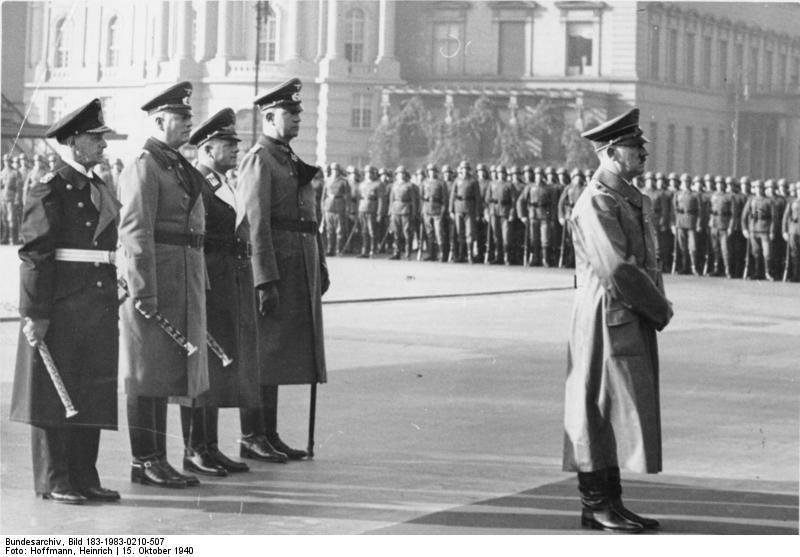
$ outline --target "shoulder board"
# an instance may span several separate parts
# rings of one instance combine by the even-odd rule
[[[55,173],[53,172],[47,172],[40,180],[41,183],[48,183],[55,177]]]
[[[205,177],[206,179],[209,183],[212,189],[213,190],[217,190],[221,185],[221,183],[217,176],[213,173],[208,173]]]
[[[262,149],[263,147],[263,145],[259,143],[257,143],[250,149],[249,153],[255,153]]]
[[[146,156],[150,155],[150,153],[147,149],[143,149],[139,155],[138,154],[137,159],[140,159]]]

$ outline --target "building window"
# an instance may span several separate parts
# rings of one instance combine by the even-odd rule
[[[365,18],[364,11],[359,8],[354,8],[347,13],[345,25],[345,44],[344,42],[345,58],[352,63],[363,63],[364,59],[364,42]]]
[[[70,27],[65,18],[61,18],[56,24],[55,29],[55,35],[56,39],[55,44],[54,68],[63,68],[68,66],[69,62],[69,44],[71,39],[70,34]]]
[[[773,52],[768,50],[769,51],[765,51],[765,67],[764,84],[763,89],[767,91],[772,90],[773,79],[774,75],[774,66],[773,68],[774,61]]]
[[[792,71],[790,79],[790,85],[793,89],[797,89],[800,84],[800,57],[793,57]]]
[[[722,39],[719,43],[719,52],[718,56],[719,60],[720,82],[719,82],[721,87],[725,87],[728,82],[728,41]]]
[[[660,68],[659,64],[660,60],[660,29],[657,25],[651,26],[650,47],[650,76],[654,79],[659,79],[659,72]]]
[[[695,86],[695,34],[687,33],[686,38],[685,69],[684,67],[684,83],[690,86]]]
[[[687,126],[685,130],[684,157],[684,168],[686,172],[693,172],[693,129],[691,126]]]
[[[725,129],[718,129],[718,168],[722,169],[725,171],[729,168],[728,159],[728,153],[730,152],[726,144],[727,137]]]
[[[47,112],[48,116],[48,120],[50,123],[54,123],[61,119],[65,111],[64,102],[62,97],[49,97],[48,100]]]
[[[734,46],[734,75],[736,79],[736,87],[740,89],[744,86],[743,80],[744,60],[744,48],[743,44],[739,43]]]
[[[780,92],[785,92],[786,86],[787,54],[780,54],[778,60],[778,68],[777,83],[777,87]]]
[[[438,75],[458,75],[463,74],[464,68],[464,54],[463,50],[464,38],[464,25],[460,22],[436,22],[434,25],[434,43],[433,47],[434,65],[434,73]]]
[[[594,65],[592,57],[594,32],[594,23],[567,23],[567,75],[585,75],[589,73]]]
[[[703,157],[700,166],[700,170],[703,172],[708,172],[710,165],[710,133],[708,128],[702,128],[702,153]]]
[[[525,50],[522,45],[525,45],[525,22],[499,22],[498,64],[499,74],[503,76],[514,77],[521,77],[525,72]]]
[[[651,122],[650,125],[649,134],[648,138],[652,147],[651,146],[650,153],[650,157],[652,161],[652,166],[658,169],[658,159],[657,155],[658,139],[658,127],[657,122]]]
[[[275,16],[271,15],[267,19],[264,28],[259,39],[259,61],[275,62],[277,58],[277,21]]]
[[[676,141],[675,134],[675,125],[671,123],[668,127],[668,132],[666,154],[666,171],[674,171],[675,167],[675,145]]]
[[[119,65],[120,55],[120,25],[118,16],[114,16],[109,21],[107,25],[107,38],[106,61],[106,66],[111,67],[115,67]]]
[[[713,70],[712,63],[712,37],[704,37],[703,40],[702,67],[701,72],[702,86],[710,89],[712,81],[712,74]]]
[[[372,95],[366,94],[355,94],[353,97],[353,102],[351,114],[351,127],[361,129],[372,129]]]
[[[749,64],[748,83],[750,87],[751,93],[755,91],[758,84],[759,70],[759,51],[757,47],[751,48]]]
[[[674,29],[670,29],[668,34],[667,55],[667,80],[671,82],[677,82],[677,58],[678,36],[678,31]]]

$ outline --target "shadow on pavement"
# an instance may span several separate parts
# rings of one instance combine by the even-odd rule
[[[658,518],[662,524],[661,532],[671,534],[719,534],[798,535],[798,496],[762,492],[723,490],[671,484],[629,481],[623,479],[623,499],[627,507],[640,514]],[[429,532],[444,533],[466,533],[470,530],[489,534],[494,528],[499,535],[505,529],[517,534],[528,532],[532,534],[567,533],[579,530],[579,512],[580,506],[575,480],[569,479],[511,495],[481,501],[468,505],[415,518],[403,524],[377,530],[373,533],[392,534],[413,532],[416,527],[427,526]]]

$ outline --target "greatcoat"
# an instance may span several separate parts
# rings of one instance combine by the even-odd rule
[[[327,379],[324,346],[321,296],[323,284],[329,280],[324,250],[315,219],[317,214],[315,194],[310,183],[318,168],[306,164],[283,142],[261,135],[258,141],[243,158],[238,170],[237,202],[241,203],[250,225],[250,236],[254,282],[256,289],[274,281],[279,293],[279,306],[271,314],[257,316],[260,355],[260,382],[265,385],[325,383]]]
[[[46,175],[28,193],[22,224],[22,234],[25,242],[19,251],[21,261],[20,315],[34,319],[49,319],[50,323],[45,339],[67,391],[78,413],[74,418],[65,419],[65,411],[37,349],[30,346],[24,335],[20,332],[11,407],[11,419],[42,427],[57,427],[78,425],[109,429],[117,429],[117,382],[118,332],[116,271],[113,265],[55,260],[55,249],[73,249],[114,251],[117,243],[116,217],[120,207],[108,186],[95,177],[92,184],[89,178],[67,164]]]
[[[666,326],[672,314],[671,306],[665,295],[656,257],[655,235],[651,200],[616,175],[600,168],[576,204],[571,219],[576,259],[577,287],[571,321],[568,350],[565,406],[565,434],[563,470],[588,472],[616,466],[630,471],[653,473],[661,471],[662,463],[659,391],[659,363],[657,351],[656,332]]]
[[[120,199],[123,205],[120,216],[119,237],[121,245],[120,270],[130,295],[120,308],[120,368],[128,395],[157,397],[180,396],[196,397],[209,388],[206,341],[206,303],[205,292],[208,284],[202,241],[205,224],[204,206],[201,195],[204,179],[178,152],[159,141],[151,138],[146,141],[143,152],[121,171],[119,187]],[[146,319],[134,306],[134,301],[140,298],[154,301],[159,312],[198,349],[190,356],[161,329],[154,318]],[[191,236],[201,242],[191,246],[174,239]]]

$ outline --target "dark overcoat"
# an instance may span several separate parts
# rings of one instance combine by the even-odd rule
[[[128,395],[157,397],[178,396],[196,397],[209,388],[206,341],[206,288],[208,283],[202,244],[192,246],[156,241],[156,237],[163,238],[165,233],[172,235],[203,235],[205,225],[205,212],[201,195],[204,179],[180,154],[163,143],[152,138],[147,140],[141,154],[122,170],[119,181],[119,193],[122,204],[119,227],[121,276],[126,280],[131,296],[121,305],[120,370],[125,380],[125,388]],[[147,319],[134,308],[134,301],[139,298],[155,301],[159,312],[197,347],[197,352],[189,356],[159,327],[154,318]]]
[[[253,283],[252,268],[247,248],[250,239],[248,221],[242,211],[237,215],[234,190],[227,184],[225,176],[199,164],[197,168],[205,179],[202,195],[205,212],[205,258],[211,287],[206,293],[207,323],[208,331],[233,362],[224,368],[220,358],[209,350],[208,363],[210,389],[194,400],[194,404],[221,407],[250,407],[259,404],[259,370],[257,357],[256,312],[256,299]]]
[[[565,439],[563,461],[563,470],[586,472],[617,466],[633,472],[655,473],[662,470],[662,458],[659,392],[659,362],[655,332],[665,327],[672,315],[671,305],[665,296],[656,257],[654,222],[650,199],[614,174],[600,168],[576,203],[571,216],[575,251],[577,284],[569,337],[565,405]]]
[[[252,262],[255,288],[275,281],[280,296],[277,310],[266,316],[258,315],[259,354],[262,384],[270,385],[322,383],[327,381],[323,334],[321,295],[322,283],[327,280],[327,266],[321,240],[315,220],[317,213],[315,195],[310,181],[318,169],[302,162],[286,144],[263,135],[241,161],[238,172],[237,200],[241,202],[250,225],[250,240],[253,251]],[[287,223],[294,223],[295,227],[303,227],[298,223],[312,223],[313,231],[287,230]]]
[[[120,207],[108,186],[95,177],[93,186],[87,177],[67,164],[46,175],[28,193],[22,224],[23,245],[19,251],[21,261],[20,315],[34,319],[50,319],[50,324],[44,339],[49,348],[68,393],[79,414],[69,419],[65,419],[65,411],[37,349],[30,346],[21,332],[19,338],[11,408],[11,419],[42,427],[81,425],[110,429],[117,429],[118,304],[115,267],[109,264],[55,261],[55,249],[115,250],[117,242],[116,217]]]

